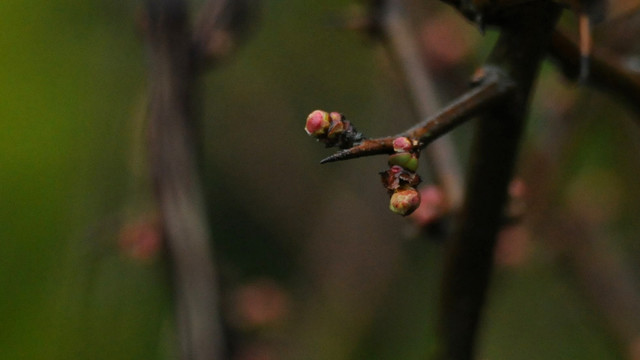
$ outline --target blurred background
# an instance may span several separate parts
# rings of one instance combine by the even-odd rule
[[[398,133],[418,121],[401,68],[383,38],[341,28],[357,19],[364,4],[345,0],[272,0],[259,3],[251,32],[235,52],[201,79],[201,111],[205,190],[221,285],[220,294],[234,359],[424,359],[433,350],[443,235],[450,226],[445,203],[436,204],[440,219],[427,225],[392,214],[377,172],[385,170],[386,158],[373,157],[319,166],[319,160],[331,153],[304,134],[304,118],[315,108],[341,112],[369,137]],[[174,359],[177,351],[172,296],[146,163],[144,124],[147,64],[143,35],[136,21],[141,1],[7,0],[0,1],[0,318],[0,359]],[[603,92],[569,83],[549,61],[541,71],[513,195],[526,209],[523,220],[502,230],[496,256],[497,266],[480,342],[482,359],[640,359],[640,185],[640,134],[637,114]],[[445,102],[464,92],[471,72],[482,63],[497,35],[490,28],[484,35],[439,1],[409,3],[411,24],[439,98]],[[605,45],[638,70],[640,43],[627,36],[640,28],[639,16],[628,16],[605,23],[595,30],[595,43]],[[465,165],[473,122],[452,133],[460,164]],[[424,159],[420,172],[427,187],[434,180]],[[561,27],[575,33],[575,18],[567,13]]]

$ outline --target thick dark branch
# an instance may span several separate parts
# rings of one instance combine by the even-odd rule
[[[613,94],[623,100],[638,113],[640,113],[640,73],[629,70],[623,63],[620,58],[612,54],[601,48],[594,48],[591,56],[589,74],[587,79],[587,83],[599,89],[605,90]],[[555,32],[553,36],[552,45],[550,53],[557,61],[561,69],[568,78],[577,80],[579,76],[580,62],[580,56],[578,44],[576,42],[560,32]]]
[[[210,243],[210,236],[203,202],[204,198],[196,163],[196,147],[192,106],[194,85],[196,76],[191,50],[191,33],[188,26],[187,7],[185,2],[180,0],[148,0],[147,4],[149,57],[151,67],[149,76],[150,88],[148,111],[148,141],[152,178],[161,215],[163,230],[172,272],[178,326],[183,360],[201,360],[222,359],[223,340],[218,310],[217,281]]]
[[[559,5],[551,1],[542,0],[522,5],[507,22],[503,23],[500,37],[489,59],[488,63],[504,69],[517,86],[515,93],[494,106],[479,119],[473,146],[466,191],[466,197],[454,235],[447,246],[442,285],[438,333],[438,359],[455,360],[470,360],[476,358],[475,352],[478,328],[493,267],[493,256],[496,236],[502,224],[504,204],[507,198],[507,188],[512,176],[523,131],[529,96],[534,79],[537,75],[540,63],[546,53],[551,34],[560,13]]]
[[[321,163],[325,163],[350,159],[378,154],[393,153],[393,140],[400,135],[420,142],[423,147],[465,122],[485,109],[497,103],[511,93],[514,88],[513,82],[498,69],[493,67],[484,68],[486,75],[479,84],[435,115],[421,122],[404,132],[395,136],[375,139],[365,139],[354,147],[340,151],[322,160]]]

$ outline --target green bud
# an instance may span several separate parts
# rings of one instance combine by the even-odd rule
[[[415,154],[406,152],[392,154],[389,158],[388,162],[389,166],[399,165],[403,168],[412,172],[416,171],[418,167],[418,158]]]

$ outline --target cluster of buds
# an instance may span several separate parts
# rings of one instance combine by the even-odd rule
[[[307,118],[305,128],[307,134],[326,144],[327,148],[337,146],[344,149],[352,147],[354,143],[362,140],[362,136],[341,113],[335,112],[330,113],[320,110],[314,110]]]
[[[403,216],[411,214],[420,204],[420,193],[416,190],[416,186],[420,183],[421,179],[416,173],[418,166],[418,153],[416,150],[417,143],[406,137],[399,137],[393,140],[393,146],[395,153],[390,156],[388,162],[390,169],[380,173],[384,187],[386,188],[391,197],[389,206],[390,210]]]

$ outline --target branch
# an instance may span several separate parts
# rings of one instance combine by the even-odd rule
[[[586,82],[596,88],[605,90],[620,98],[624,101],[636,112],[640,114],[640,73],[632,71],[625,67],[620,58],[609,52],[601,48],[594,48],[590,58],[590,63],[589,76]],[[580,58],[579,48],[576,42],[561,32],[556,31],[553,35],[550,55],[558,62],[561,69],[568,78],[575,80],[579,78]],[[640,119],[636,118],[639,124],[640,124]]]
[[[502,224],[502,215],[507,196],[507,188],[512,176],[523,131],[530,92],[541,62],[546,53],[553,29],[561,11],[559,5],[551,1],[541,0],[520,5],[512,10],[512,16],[502,23],[501,34],[487,62],[504,70],[517,86],[514,95],[505,98],[486,112],[479,121],[471,153],[472,157],[465,191],[466,197],[453,237],[447,245],[440,302],[439,325],[437,330],[438,340],[438,359],[467,360],[474,359],[479,324],[493,267],[493,258],[496,236]]]
[[[355,146],[338,152],[322,160],[321,163],[326,163],[379,154],[393,154],[393,140],[397,137],[402,136],[419,141],[421,147],[424,147],[486,109],[499,102],[513,92],[514,83],[497,68],[489,66],[484,69],[486,75],[474,88],[451,103],[437,114],[419,123],[413,127],[396,136],[363,140]]]
[[[224,343],[218,306],[217,281],[205,211],[203,191],[197,168],[194,129],[194,118],[192,114],[193,91],[196,75],[191,49],[191,34],[188,27],[187,4],[180,0],[147,0],[147,13],[149,24],[148,40],[150,64],[149,80],[150,84],[148,111],[148,141],[152,178],[160,210],[163,229],[172,271],[178,331],[180,336],[183,360],[199,360],[222,359]]]

